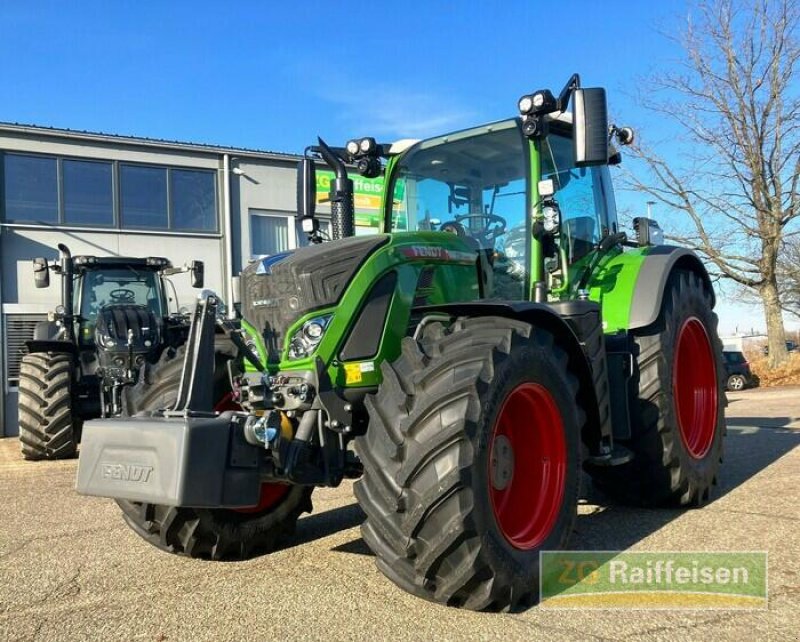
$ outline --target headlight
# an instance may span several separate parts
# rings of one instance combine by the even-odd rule
[[[326,329],[333,315],[325,315],[310,319],[304,323],[298,331],[292,336],[289,347],[288,355],[290,359],[294,360],[306,357],[314,351],[322,339]]]

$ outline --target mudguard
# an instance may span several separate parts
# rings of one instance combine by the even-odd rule
[[[667,245],[633,249],[610,257],[596,272],[589,285],[590,299],[601,303],[604,333],[610,334],[649,326],[656,321],[660,312],[663,295],[670,273],[676,269],[692,270],[702,278],[714,302],[713,288],[706,268],[694,252],[685,248]]]

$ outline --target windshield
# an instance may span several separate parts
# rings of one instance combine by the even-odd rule
[[[157,273],[151,270],[135,270],[131,268],[113,268],[86,272],[83,276],[80,294],[80,314],[84,322],[94,324],[98,313],[101,308],[108,305],[133,304],[147,306],[158,317],[163,317],[162,300],[159,290]]]
[[[503,278],[495,278],[495,293],[510,298],[521,298],[527,270],[528,240],[526,230],[527,143],[521,133],[517,121],[511,120],[422,142],[410,150],[400,162],[394,176],[390,231],[447,231],[466,238],[476,247],[493,255],[493,272]],[[500,281],[510,281],[511,282],[500,288]]]

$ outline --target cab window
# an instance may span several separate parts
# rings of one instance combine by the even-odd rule
[[[555,190],[555,197],[561,212],[561,242],[570,264],[575,263],[590,253],[601,239],[610,232],[611,218],[608,205],[613,203],[607,167],[575,167],[573,143],[568,136],[552,132],[542,143],[542,179],[553,179]],[[613,217],[615,226],[615,211]]]
[[[489,126],[424,141],[408,152],[398,166],[392,187],[393,198],[389,231],[446,231],[464,237],[469,244],[492,255],[496,286],[502,281],[509,281],[503,288],[503,297],[522,298],[527,271],[528,237],[526,233],[527,143],[515,121],[506,121]]]
[[[136,270],[132,268],[89,270],[81,276],[79,289],[80,295],[79,303],[80,317],[80,337],[84,343],[92,343],[94,334],[94,329],[99,311],[105,306],[127,304],[147,306],[158,317],[163,317],[164,313],[157,275],[153,270]]]

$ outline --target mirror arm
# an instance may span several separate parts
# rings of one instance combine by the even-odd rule
[[[567,82],[557,98],[557,111],[565,112],[567,108],[569,100],[574,90],[580,88],[580,74],[574,73]]]

